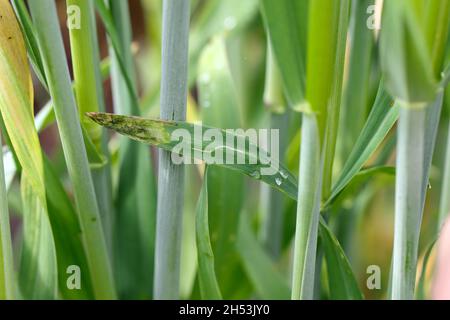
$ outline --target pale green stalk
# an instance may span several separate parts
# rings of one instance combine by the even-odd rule
[[[302,127],[302,140],[301,145],[298,196],[296,230],[294,248],[294,257],[292,287],[292,299],[312,300],[314,291],[314,279],[317,243],[317,234],[320,210],[322,167],[323,162],[321,158],[319,127],[315,115],[304,114],[303,118]]]
[[[400,108],[398,132],[397,153],[395,225],[394,245],[392,267],[392,288],[391,297],[396,300],[403,299],[409,300],[414,298],[415,283],[420,232],[431,163],[434,150],[439,121],[443,100],[443,89],[435,85],[430,87],[430,98],[425,100],[414,94],[425,86],[424,78],[428,73],[433,81],[439,79],[442,66],[450,19],[450,3],[446,1],[429,1],[424,8],[414,8],[412,2],[397,2],[401,7],[390,7],[392,11],[387,22],[396,23],[398,17],[391,14],[397,10],[406,14],[413,12],[408,10],[418,10],[414,16],[405,16],[405,19],[413,17],[417,18],[417,14],[422,14],[427,24],[424,30],[419,29],[415,30],[417,34],[410,35],[406,40],[423,40],[417,43],[412,54],[408,51],[402,52],[409,63],[405,69],[409,72],[416,68],[417,62],[412,59],[415,53],[421,53],[422,62],[426,67],[413,84],[399,81],[395,84],[404,86],[409,91],[408,102],[403,102]],[[421,20],[414,20],[415,24],[407,26],[411,29],[415,27],[420,28],[416,23]],[[402,97],[399,90],[394,90],[400,101]],[[400,32],[413,31],[399,28]],[[395,40],[390,42],[385,44],[392,45]],[[407,41],[404,46],[411,44]],[[384,57],[385,61],[390,61]]]
[[[340,2],[338,27],[337,34],[337,38],[336,57],[334,69],[334,78],[332,92],[328,109],[328,118],[326,132],[326,141],[324,161],[323,184],[322,198],[327,199],[331,193],[333,172],[333,168],[338,132],[339,122],[344,74],[345,59],[346,55],[347,35],[349,19],[350,0],[341,0]],[[354,108],[360,108],[363,106],[351,106]]]
[[[154,299],[178,299],[179,293],[181,234],[183,214],[184,184],[184,166],[173,164],[170,152],[160,150],[159,159],[156,246],[155,255],[154,294]],[[189,0],[164,0],[163,8],[162,59],[161,99],[161,118],[165,120],[185,120],[186,116],[188,65],[188,47],[189,25]]]
[[[316,263],[317,237],[321,202],[323,190],[329,194],[331,179],[331,172],[334,155],[334,146],[327,145],[335,143],[337,130],[342,84],[342,64],[345,53],[345,47],[349,2],[345,0],[338,3],[330,0],[318,0],[310,2],[309,13],[307,79],[306,96],[308,103],[308,110],[303,114],[300,160],[296,232],[294,248],[294,263],[292,283],[292,299],[314,299],[314,283]]]
[[[116,298],[111,269],[109,261],[94,188],[81,128],[80,121],[72,89],[56,10],[55,4],[52,0],[29,1],[30,9],[36,30],[49,88],[54,104],[55,114],[70,178],[73,186],[74,195],[80,222],[90,272],[96,298],[101,299],[112,299]]]
[[[1,131],[0,134],[0,300],[10,300],[14,299],[14,289],[15,283],[14,279],[13,258],[11,238],[8,206],[6,185],[5,184],[5,176],[3,160],[3,148],[1,142]]]
[[[423,177],[424,151],[424,138],[426,109],[408,109],[401,106],[399,116],[398,131],[396,177],[396,189],[394,247],[392,273],[394,275],[392,279],[392,299],[412,299],[414,295],[415,278],[416,274],[417,251],[418,245],[422,211],[422,197],[421,186]],[[414,229],[416,232],[409,232]]]
[[[83,115],[87,112],[91,112],[104,111],[103,94],[102,87],[98,83],[102,84],[99,60],[97,33],[95,22],[95,14],[93,1],[88,0],[67,0],[67,8],[74,6],[80,9],[80,29],[74,28],[70,28],[70,38],[74,79],[74,89],[81,121],[94,145],[103,154],[108,154],[107,146],[105,148],[105,136],[101,129]],[[109,165],[105,165],[100,168],[92,168],[91,170],[100,212],[107,237],[107,242],[111,247],[112,209],[112,203]]]

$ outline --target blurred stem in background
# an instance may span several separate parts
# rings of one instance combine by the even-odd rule
[[[30,1],[29,5],[35,27],[50,92],[53,100],[56,118],[70,178],[73,185],[74,194],[87,256],[92,281],[96,298],[101,299],[112,299],[116,297],[111,268],[109,261],[104,234],[101,224],[100,216],[91,175],[81,127],[75,100],[71,86],[70,77],[55,5],[51,0]]]
[[[264,103],[268,112],[270,113],[270,122],[269,127],[280,131],[279,149],[280,163],[284,163],[284,155],[287,147],[289,135],[287,131],[289,119],[288,111],[286,109],[285,104],[279,71],[274,57],[270,42],[269,40],[267,44],[266,63],[266,75],[264,97]],[[262,233],[262,240],[267,250],[275,260],[279,258],[281,252],[283,227],[284,223],[284,195],[266,185],[262,185],[262,198],[264,213],[263,212],[264,222]],[[266,150],[271,150],[270,145],[266,145]],[[268,144],[270,143],[270,139],[268,139]]]
[[[159,150],[159,164],[156,241],[154,285],[154,299],[177,299],[179,295],[180,257],[184,191],[184,166],[173,164],[170,152]],[[189,0],[164,0],[163,7],[162,54],[161,104],[161,120],[179,120],[184,121],[186,117],[188,66],[188,50],[190,7]]]

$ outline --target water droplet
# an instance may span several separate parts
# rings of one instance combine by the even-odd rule
[[[205,85],[209,84],[210,80],[210,74],[208,73],[204,73],[200,76],[199,80],[201,84]]]
[[[259,171],[253,171],[255,172],[251,173],[251,177],[252,177],[259,180],[261,177],[261,175]]]
[[[282,182],[283,181],[279,178],[276,178],[275,181],[278,186],[281,186]]]
[[[230,31],[236,27],[237,23],[236,18],[233,16],[228,16],[224,21],[224,26],[226,30]]]
[[[211,105],[211,103],[209,99],[203,99],[201,105],[203,108],[209,108]]]
[[[280,174],[283,178],[283,179],[287,179],[288,178],[288,174],[284,171],[282,170],[281,169]]]
[[[428,189],[430,189],[431,191],[432,187],[432,186],[430,182],[428,184]]]

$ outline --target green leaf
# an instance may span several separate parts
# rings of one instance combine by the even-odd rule
[[[252,282],[254,288],[259,296],[263,299],[289,299],[290,294],[290,290],[286,280],[275,267],[272,261],[258,242],[254,235],[249,223],[248,218],[246,213],[241,215],[239,231],[236,245],[243,264],[248,276]]]
[[[184,122],[156,120],[127,116],[117,115],[105,113],[88,113],[87,115],[94,121],[103,126],[111,129],[134,140],[153,145],[159,148],[179,154],[184,151],[188,152],[193,157],[200,160],[211,155],[211,150],[207,151],[210,143],[194,134],[194,130],[203,131],[210,129],[218,130],[224,139],[232,139],[237,140],[237,136],[231,132],[210,127],[191,124]],[[218,144],[215,149],[223,150],[224,156],[239,153],[244,155],[246,159],[256,159],[257,164],[218,164],[216,165],[238,171],[255,179],[260,180],[270,185],[286,194],[293,199],[297,199],[297,180],[294,175],[275,159],[273,159],[270,165],[263,164],[268,160],[264,152],[259,152],[259,147],[242,149],[241,146],[228,147],[224,144]],[[172,139],[172,134],[178,129],[182,129],[189,134],[189,139]],[[278,166],[279,170],[275,175],[267,175],[261,174],[261,169],[265,169]],[[190,156],[185,153],[184,157]],[[177,146],[177,150],[173,149]]]
[[[369,16],[367,12],[369,8],[374,8],[375,0],[360,0],[352,2],[352,12],[349,47],[348,77],[343,95],[342,108],[343,121],[340,127],[344,134],[338,137],[343,139],[342,155],[347,156],[352,149],[354,144],[363,128],[369,114],[372,101],[371,98],[370,82],[372,74],[372,66],[375,59],[375,39],[373,30],[367,27],[368,19]]]
[[[238,282],[243,283],[239,276],[243,274],[238,265],[238,255],[235,249],[235,244],[239,221],[239,214],[242,208],[244,197],[244,178],[237,172],[230,172],[226,168],[210,167],[208,171],[208,187],[210,213],[209,218],[212,237],[212,246],[215,256],[217,275],[222,294],[226,298],[232,298],[231,294],[235,293],[235,287]],[[227,57],[224,37],[217,36],[204,48],[199,62],[198,81],[199,104],[201,108],[203,123],[217,127],[230,129],[240,127],[241,121],[240,111],[236,92],[231,74]]]
[[[431,50],[427,44],[425,22],[425,9],[423,0],[399,0],[395,1],[385,1],[383,8],[383,17],[380,38],[380,57],[382,70],[385,76],[386,87],[391,94],[402,102],[409,104],[419,104],[429,102],[433,100],[435,96],[437,88],[437,82],[434,76],[433,68],[434,69]]]
[[[334,197],[328,199],[326,206],[323,210],[326,211],[330,209],[330,207],[339,205],[348,198],[355,195],[368,181],[375,177],[382,175],[387,175],[391,177],[395,177],[395,168],[391,167],[379,166],[361,170],[348,182],[341,192],[337,193]]]
[[[208,216],[209,211],[208,206],[208,170],[205,168],[204,180],[197,206],[196,221],[196,238],[198,254],[198,276],[201,294],[203,299],[210,299],[215,300],[222,299],[222,295],[218,284],[215,271],[214,256],[211,244],[209,229]]]
[[[361,169],[374,153],[385,138],[397,120],[398,118],[398,105],[392,106],[392,100],[380,84],[380,88],[372,110],[362,131],[358,139],[355,143],[352,151],[347,159],[340,175],[332,189],[331,195],[325,203],[324,207],[328,206],[331,200],[335,198],[345,187]]]
[[[28,56],[33,66],[35,72],[38,78],[44,87],[47,88],[47,81],[45,75],[43,63],[39,50],[38,43],[35,31],[24,0],[12,0],[11,2],[15,10],[17,19],[21,27],[25,40]]]
[[[64,299],[92,299],[94,295],[92,288],[92,283],[81,237],[81,229],[75,209],[58,177],[52,168],[49,160],[44,158],[45,181],[47,193],[48,215],[54,237],[57,261],[59,291]],[[67,285],[67,281],[70,275],[66,272],[70,266],[79,266],[81,278],[80,280],[81,288],[76,290],[70,290]]]
[[[320,234],[327,264],[329,286],[330,290],[330,299],[347,299],[356,300],[363,299],[363,296],[359,288],[349,263],[337,240],[328,227],[324,223],[320,229]]]
[[[306,98],[308,103],[302,111],[310,114],[314,114],[317,118],[321,145],[323,142],[327,118],[328,103],[332,93],[335,71],[336,56],[339,13],[339,2],[332,0],[315,0],[310,2],[309,7],[307,51],[307,75]]]
[[[152,298],[156,215],[156,203],[157,199],[154,173],[149,148],[134,141],[124,139],[120,140],[119,158],[119,179],[115,197],[116,208],[114,219],[115,223],[113,244],[114,254],[114,270],[120,297],[130,299],[147,299]],[[96,1],[96,6],[105,25],[110,41],[111,65],[111,74],[114,108],[126,114],[139,115],[140,113],[136,92],[135,72],[131,47],[132,34],[128,2],[109,1],[109,8],[101,1]]]
[[[278,66],[280,70],[283,85],[290,104],[295,110],[302,110],[305,96],[305,85],[306,43],[308,24],[308,11],[309,1],[301,0],[280,0],[276,1],[270,0],[261,0],[261,8],[269,37]]]
[[[50,223],[47,213],[46,203],[42,199],[34,190],[28,177],[22,173],[21,188],[23,208],[23,233],[24,237],[22,245],[19,277],[19,281],[21,292],[26,299],[55,299],[57,295],[57,266],[55,245]]]
[[[8,2],[3,1],[0,5],[1,12],[3,17],[0,21],[0,71],[3,76],[0,79],[2,90],[0,94],[0,109],[8,134],[18,159],[28,176],[30,183],[43,199],[45,197],[45,193],[43,173],[42,156],[40,145],[37,133],[34,127],[33,110],[33,90],[30,72],[25,49],[25,44],[20,29],[13,12]]]

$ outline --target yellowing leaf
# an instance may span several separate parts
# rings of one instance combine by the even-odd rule
[[[8,0],[0,0],[0,111],[13,148],[22,168],[22,186],[23,194],[25,237],[22,250],[22,260],[20,274],[22,291],[27,296],[33,298],[55,298],[57,289],[56,260],[53,236],[48,218],[43,159],[42,153],[33,115],[33,91],[30,70],[27,58],[24,39],[12,8]]]
[[[41,151],[38,136],[34,126],[33,109],[33,91],[30,70],[27,58],[24,40],[20,28],[10,4],[8,0],[0,0],[0,75],[0,110],[8,133],[18,158],[35,191],[39,191],[41,197],[45,199],[45,190],[43,187],[44,176]]]

